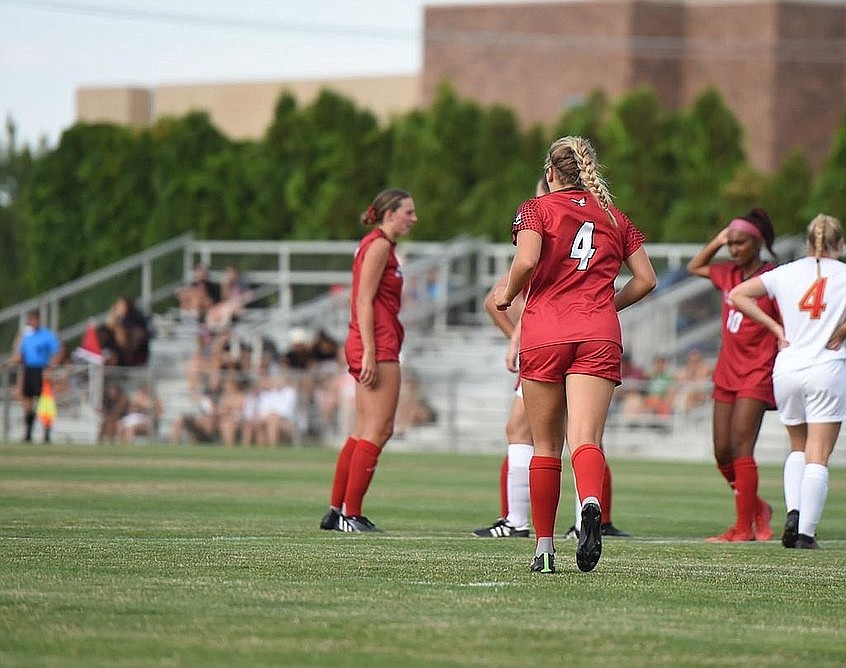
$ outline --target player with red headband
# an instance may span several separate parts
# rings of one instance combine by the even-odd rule
[[[735,494],[736,522],[722,534],[706,539],[711,542],[769,541],[773,535],[770,523],[773,508],[758,496],[758,469],[754,457],[754,450],[765,411],[775,409],[772,379],[772,371],[777,349],[777,340],[768,330],[736,309],[729,296],[730,291],[742,282],[771,270],[775,265],[761,259],[762,246],[777,260],[773,247],[775,232],[769,216],[763,209],[755,208],[743,217],[735,218],[688,263],[688,270],[691,274],[709,279],[722,293],[722,343],[713,374],[713,446],[717,467]],[[772,297],[764,296],[757,300],[758,307],[775,320],[779,319],[777,307]],[[723,246],[727,246],[731,260],[711,263],[716,254]]]

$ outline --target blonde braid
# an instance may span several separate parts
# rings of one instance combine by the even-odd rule
[[[816,262],[817,278],[821,278],[821,271],[820,260],[823,252],[824,242],[824,234],[825,220],[823,216],[817,216],[814,221],[814,247]]]
[[[616,226],[617,222],[610,208],[613,199],[607,184],[598,171],[595,151],[589,141],[581,137],[574,137],[571,145],[579,170],[579,177],[582,183],[593,195],[605,211],[612,223]]]
[[[809,223],[807,230],[807,241],[809,249],[813,249],[816,260],[818,279],[821,275],[821,265],[820,260],[823,255],[827,253],[836,255],[840,249],[843,238],[842,226],[838,219],[828,215],[820,213]]]

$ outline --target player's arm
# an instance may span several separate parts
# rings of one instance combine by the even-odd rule
[[[777,337],[780,350],[790,344],[786,339],[782,325],[761,309],[755,300],[768,294],[765,286],[759,277],[754,277],[733,288],[730,292],[729,297],[736,309],[765,327]]]
[[[501,290],[497,290],[495,294],[495,303],[498,310],[505,311],[524,289],[532,275],[539,261],[542,244],[542,236],[537,232],[530,229],[524,229],[517,232],[517,250],[513,259],[506,286]]]
[[[516,302],[504,312],[497,309],[495,301],[495,294],[497,290],[503,289],[507,283],[508,276],[507,272],[497,281],[487,294],[484,301],[484,306],[486,311],[493,322],[507,338],[511,338],[513,332],[515,328],[515,320],[519,320],[519,316],[515,317],[512,312],[517,308]]]
[[[726,227],[703,247],[689,262],[687,266],[688,272],[693,275],[705,278],[710,277],[710,269],[709,265],[711,261],[720,249],[727,243],[728,237],[728,232]]]
[[[641,246],[626,259],[625,263],[633,275],[614,296],[615,310],[620,311],[637,302],[653,290],[657,282],[656,275],[652,264],[643,246]]]
[[[846,339],[846,320],[836,328],[826,345],[826,348],[832,350],[836,350],[841,347]]]
[[[357,317],[363,346],[362,366],[360,380],[365,386],[375,386],[377,379],[375,334],[375,316],[374,301],[382,275],[385,269],[391,248],[390,242],[382,238],[377,238],[369,246],[362,261],[360,272],[356,302]]]

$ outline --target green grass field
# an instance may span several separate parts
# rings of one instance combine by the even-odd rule
[[[846,665],[846,469],[832,469],[829,501],[818,533],[822,551],[785,550],[777,540],[764,544],[707,545],[701,538],[722,531],[733,519],[732,498],[713,465],[614,460],[614,522],[636,537],[606,540],[598,569],[585,575],[575,567],[575,541],[559,540],[556,576],[531,575],[532,539],[485,540],[472,537],[469,530],[492,521],[498,513],[498,456],[384,453],[364,510],[386,533],[379,535],[345,535],[316,528],[326,506],[335,453],[332,449],[225,450],[221,448],[138,446],[132,448],[4,445],[0,455],[0,666],[589,666]],[[776,526],[783,520],[780,467],[761,467],[762,492],[776,507]],[[572,523],[572,496],[566,484],[558,520],[561,533]]]

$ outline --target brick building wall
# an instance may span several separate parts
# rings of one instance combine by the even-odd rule
[[[430,103],[441,80],[450,81],[459,94],[486,104],[510,104],[524,123],[553,123],[570,105],[585,98],[595,89],[603,89],[613,100],[641,83],[652,86],[668,109],[687,107],[706,87],[716,88],[745,129],[745,148],[752,164],[764,170],[775,169],[793,146],[802,148],[816,167],[821,164],[843,112],[846,9],[842,3],[765,0],[742,2],[695,0],[684,2],[641,0],[576,0],[568,2],[522,3],[480,6],[436,6],[425,8],[423,104]]]

